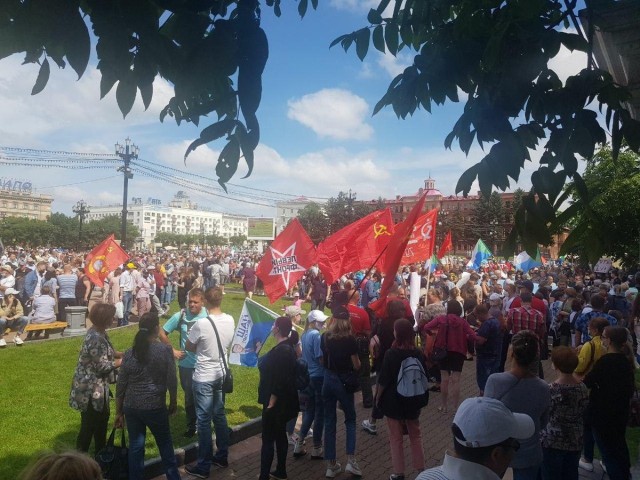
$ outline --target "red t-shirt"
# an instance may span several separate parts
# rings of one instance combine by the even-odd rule
[[[355,305],[349,304],[348,303],[347,308],[350,314],[350,318],[352,327],[352,331],[354,335],[361,334],[366,331],[371,331],[371,325],[370,318],[367,312],[363,309]]]

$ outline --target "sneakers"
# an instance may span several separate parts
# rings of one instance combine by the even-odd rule
[[[277,472],[278,471],[274,471],[270,472],[270,479],[277,480],[287,480],[287,478],[288,478],[286,474]]]
[[[349,460],[345,468],[345,472],[351,474],[355,476],[362,476],[362,472],[359,467],[355,459]]]
[[[295,446],[298,440],[298,435],[295,433],[294,433],[290,435],[287,432],[288,441],[289,445]]]
[[[215,455],[212,461],[212,465],[219,467],[224,468],[228,467],[229,464],[227,459],[225,458],[215,457]]]
[[[582,457],[581,457],[579,461],[579,468],[589,472],[593,472],[594,471],[594,467],[592,462],[588,462],[587,460]]]
[[[293,452],[293,457],[297,458],[301,457],[307,454],[306,450],[304,448],[304,442],[298,440],[295,444]]]
[[[325,477],[327,478],[335,478],[341,471],[341,467],[340,463],[336,463],[332,465],[328,462]]]
[[[22,346],[24,343],[20,336],[16,335],[14,339],[14,342],[16,346]]]
[[[405,480],[405,476],[404,475],[392,474],[389,476],[389,480]]]
[[[7,346],[6,339],[5,341],[2,337],[2,339],[0,339],[0,347],[5,347]]]
[[[209,477],[209,472],[205,473],[196,466],[186,465],[184,468],[185,472],[186,472],[190,475],[200,478],[204,479],[208,479]]]
[[[311,454],[311,458],[314,459],[323,459],[323,447],[321,446],[319,447],[313,447]]]
[[[376,424],[371,422],[367,419],[365,419],[361,424],[362,428],[368,433],[373,435],[377,435],[377,426]]]
[[[602,460],[600,462],[601,467],[605,474],[607,474],[608,473],[606,467],[606,466]]]

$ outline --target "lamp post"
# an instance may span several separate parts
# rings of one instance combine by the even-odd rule
[[[128,187],[128,180],[134,177],[129,165],[131,160],[138,158],[139,151],[139,147],[131,143],[129,136],[125,140],[125,145],[115,144],[115,153],[123,160],[124,164],[123,166],[118,168],[118,172],[123,172],[124,179],[123,198],[122,220],[121,225],[121,244],[123,248],[126,248],[127,209]]]
[[[78,216],[79,220],[79,231],[78,244],[76,248],[78,251],[81,242],[82,236],[82,228],[84,219],[90,212],[85,201],[80,199],[73,208],[72,211]]]

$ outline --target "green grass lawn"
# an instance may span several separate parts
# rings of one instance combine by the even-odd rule
[[[68,398],[72,379],[83,337],[75,337],[39,342],[26,342],[23,347],[9,346],[1,351],[2,371],[0,382],[1,421],[0,438],[0,479],[14,479],[35,453],[45,450],[63,450],[75,447],[75,442],[80,423],[80,414],[68,406]],[[231,365],[234,376],[234,393],[226,397],[226,409],[230,425],[237,425],[260,415],[261,409],[257,403],[258,369]],[[181,437],[186,429],[184,409],[184,394],[178,386],[178,413],[171,418],[174,446],[183,446],[195,440]],[[108,333],[115,348],[124,351],[131,347],[137,328],[137,324]],[[223,310],[238,320],[244,299],[244,294],[230,293],[224,296]],[[256,301],[267,306],[277,313],[289,303],[281,300],[270,306],[267,298],[253,296]],[[158,457],[158,452],[150,432],[147,436],[146,458]],[[177,347],[179,337],[177,332],[169,336]],[[115,407],[112,401],[112,420]],[[111,389],[115,395],[115,385]],[[266,349],[272,345],[267,342]]]

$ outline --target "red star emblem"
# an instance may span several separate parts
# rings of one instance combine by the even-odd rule
[[[289,289],[290,277],[291,273],[298,272],[302,272],[306,271],[306,268],[302,266],[297,262],[297,258],[295,254],[296,242],[294,242],[285,250],[281,252],[270,246],[272,261],[272,268],[269,275],[276,276],[280,275],[287,291]]]

